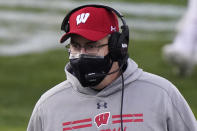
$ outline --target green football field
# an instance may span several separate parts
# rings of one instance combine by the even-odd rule
[[[2,48],[6,50],[4,55],[0,55],[0,131],[25,131],[34,106],[36,102],[43,93],[52,87],[66,79],[64,71],[64,67],[68,61],[68,56],[64,46],[59,46],[58,40],[61,35],[58,34],[60,26],[59,21],[53,23],[50,21],[39,21],[39,19],[33,19],[23,18],[21,14],[15,18],[11,14],[24,12],[31,14],[33,18],[35,13],[44,17],[47,12],[53,14],[52,20],[56,15],[58,20],[64,19],[58,16],[63,16],[64,12],[62,8],[49,8],[51,5],[46,8],[45,6],[33,7],[27,4],[6,3],[1,0],[0,9],[0,18],[5,18],[0,23],[0,29],[5,29],[4,33],[0,33],[0,54]],[[163,16],[157,15],[136,14],[134,13],[125,12],[127,18],[131,23],[130,32],[131,36],[130,40],[129,51],[130,57],[138,63],[139,67],[146,71],[159,75],[166,78],[176,85],[187,101],[195,115],[197,118],[197,89],[196,85],[197,77],[197,70],[195,67],[193,74],[188,77],[180,77],[173,74],[172,67],[164,62],[162,58],[161,50],[164,45],[172,41],[176,33],[174,29],[169,27],[165,29],[166,23],[172,23],[172,27],[181,17],[180,13],[174,12],[174,16],[163,14]],[[184,12],[186,5],[186,0],[164,0],[166,1],[158,0],[125,0],[123,1],[136,4],[143,3],[156,4],[156,6],[165,5],[172,6],[171,11],[175,7]],[[16,45],[22,43],[32,43],[44,43],[46,44],[33,51],[30,49],[22,52]],[[47,37],[42,38],[45,40],[36,39],[37,37],[41,37],[46,32],[51,32],[57,36],[53,39],[49,38],[50,41],[46,41]],[[56,46],[43,50],[38,50],[47,45],[47,42],[51,42]],[[10,13],[11,18],[4,17],[5,12]],[[12,24],[12,19],[17,20]],[[34,37],[34,39],[30,39],[30,35]],[[79,1],[82,3],[85,1],[81,0]],[[133,23],[132,24],[132,20],[137,22]],[[24,19],[21,23],[20,19]],[[163,29],[160,25],[165,27]],[[9,45],[8,49],[5,47]],[[11,53],[16,52],[15,55]],[[154,25],[155,20],[157,23]],[[37,49],[39,52],[34,51]],[[17,32],[13,34],[12,32]]]

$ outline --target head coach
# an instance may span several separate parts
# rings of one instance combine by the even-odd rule
[[[61,28],[65,33],[59,41],[63,44],[68,38],[70,42],[66,46],[69,56],[69,61],[65,68],[67,79],[43,94],[35,106],[28,125],[27,131],[108,131],[197,131],[196,124],[196,120],[189,106],[181,94],[173,84],[167,80],[159,76],[146,72],[139,68],[137,64],[130,58],[128,53],[129,41],[129,30],[123,16],[117,11],[109,6],[101,5],[84,5],[71,10],[63,20]],[[120,29],[118,18],[120,19]]]

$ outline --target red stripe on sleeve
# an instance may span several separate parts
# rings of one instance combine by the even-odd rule
[[[87,122],[91,122],[92,120],[90,117],[89,119],[85,119],[81,120],[73,121],[72,124],[75,124]]]
[[[143,114],[123,114],[122,117],[143,117]],[[112,118],[120,118],[122,116],[118,115],[112,115]]]
[[[71,128],[76,129],[83,128],[90,127],[93,125],[91,124],[88,124],[84,125],[74,126]]]
[[[134,122],[143,122],[143,119],[127,119],[122,121],[123,123]],[[112,125],[113,124],[121,123],[121,120],[114,120],[116,121],[112,121]]]
[[[70,125],[72,123],[70,122],[67,122],[63,123],[63,126]]]
[[[73,130],[71,129],[73,128],[68,127],[70,128],[63,128],[63,131]]]

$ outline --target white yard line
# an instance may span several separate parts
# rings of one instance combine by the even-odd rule
[[[81,1],[79,2],[67,0],[63,1],[48,1],[40,0],[42,1],[32,0],[0,0],[0,5],[5,6],[14,6],[12,7],[18,6],[22,6],[35,8],[37,7],[47,9],[65,9],[69,10],[81,5],[86,4],[96,3],[97,4],[105,4],[110,6],[118,10],[123,13],[127,13],[137,15],[144,15],[157,16],[161,17],[162,16],[166,16],[171,17],[178,16],[182,15],[185,10],[185,7],[179,6],[167,5],[155,4],[145,3],[141,4],[137,3],[132,3],[114,2],[102,2],[104,1],[99,2],[95,2],[89,1],[83,2]]]
[[[168,5],[155,4],[147,3],[124,3],[115,2],[111,3],[108,3],[109,6],[111,6],[116,9],[120,10],[120,12],[131,14],[139,16],[148,16],[165,17],[173,17],[182,15],[185,11],[185,9],[184,7]]]
[[[31,35],[31,33],[29,32],[25,32],[20,30],[18,26],[18,29],[17,27],[13,28],[12,26],[10,27],[6,27],[0,26],[0,38],[7,39],[9,40],[14,39],[15,40],[16,39],[21,40],[19,39],[24,39]]]
[[[0,48],[0,55],[4,55],[8,56],[26,54],[33,52],[41,52],[45,50],[49,50],[49,49],[62,47],[63,49],[63,45],[61,45],[58,43],[58,39],[59,39],[57,34],[53,32],[41,32],[36,34],[35,34],[31,37],[27,37],[27,39],[25,39],[19,43],[17,43],[13,45],[1,45]]]
[[[40,52],[56,48],[64,48],[64,45],[66,44],[61,44],[60,45],[59,40],[61,36],[60,34],[57,34],[53,32],[49,32],[49,31],[47,32],[43,32],[34,34],[31,36],[26,37],[26,39],[23,39],[23,41],[18,42],[14,44],[8,45],[0,45],[0,56],[12,56],[26,54],[34,52]],[[160,39],[158,36],[149,34],[142,34],[134,33],[136,34],[131,34],[131,36],[130,37],[135,40],[135,39],[142,40],[151,41],[154,39]],[[172,37],[170,36],[166,36],[166,39],[170,39]]]
[[[64,16],[61,14],[50,14],[46,12],[44,13],[29,12],[19,11],[11,11],[6,9],[0,11],[0,38],[11,40],[17,39],[16,43],[9,44],[5,44],[1,43],[0,46],[0,55],[17,55],[29,53],[34,52],[38,52],[55,48],[62,47],[59,43],[59,40],[61,36],[60,32],[54,30],[51,26],[56,27],[60,26],[62,20]],[[167,21],[152,20],[136,18],[128,18],[126,21],[132,31],[132,29],[139,30],[148,32],[161,31],[173,31],[176,24],[176,19],[182,15],[186,8],[183,7],[167,5],[151,4],[124,3],[117,2],[105,3],[102,2],[102,4],[105,4],[117,9],[124,14],[125,13],[132,15],[141,16],[151,16],[161,18],[161,17],[174,18]],[[79,2],[66,0],[67,1],[40,1],[34,0],[36,1],[28,0],[0,0],[0,5],[3,6],[14,7],[19,6],[36,8],[51,9],[60,9],[64,10],[65,9],[69,10],[73,8],[82,4],[92,3],[90,2],[83,3]],[[147,35],[138,33],[131,34],[131,39],[150,40],[158,40],[158,36],[151,33]],[[35,27],[31,32],[24,30],[25,26],[31,26]],[[164,39],[172,39],[169,36]],[[7,23],[6,27],[3,26]]]
[[[16,22],[26,23],[26,24],[30,23],[44,25],[60,25],[62,20],[64,17],[65,16],[56,14],[40,13],[42,14],[38,13],[27,12],[15,11],[16,12],[8,11],[2,11],[1,13],[0,11],[0,16],[1,20],[6,21],[13,22],[13,24]],[[175,20],[167,21],[158,21],[148,20],[144,20],[137,18],[128,18],[126,21],[129,26],[136,29],[146,30],[150,31],[159,30],[163,31],[164,30],[173,30],[176,23],[176,21]]]
[[[130,18],[126,20],[128,25],[130,28],[131,29],[135,28],[134,29],[136,30],[149,31],[153,32],[151,31],[173,31],[175,28],[177,22],[175,21],[158,21],[148,20],[134,19]]]
[[[46,25],[47,23],[47,25],[54,24],[60,24],[61,18],[62,20],[64,16],[62,15],[57,14],[41,13],[26,12],[22,11],[1,11],[0,14],[1,21],[5,21],[12,22],[14,25],[14,22],[20,22],[24,23],[25,22],[26,24],[30,23]]]

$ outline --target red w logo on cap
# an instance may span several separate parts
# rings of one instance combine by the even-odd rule
[[[85,23],[90,14],[91,13],[83,13],[79,15],[76,17],[76,19],[77,25],[81,23]]]
[[[107,125],[109,120],[110,112],[104,112],[106,113],[102,113],[96,116],[95,117],[95,122],[98,128],[102,125]]]

